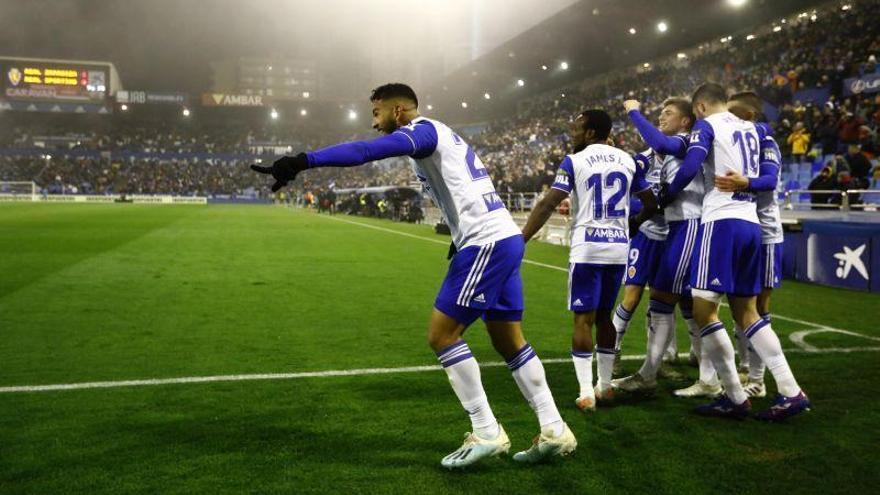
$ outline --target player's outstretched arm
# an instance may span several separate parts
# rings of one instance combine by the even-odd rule
[[[681,136],[668,136],[664,134],[652,124],[641,114],[639,101],[631,100],[624,101],[624,106],[631,121],[648,146],[658,153],[683,158],[687,149],[687,144]]]
[[[260,173],[272,175],[276,181],[272,187],[272,192],[276,191],[294,179],[302,171],[310,168],[329,167],[348,167],[361,165],[373,161],[398,156],[427,156],[435,150],[437,145],[437,134],[432,124],[426,123],[406,126],[388,135],[369,140],[344,143],[290,157],[286,156],[274,162],[271,167],[252,165],[252,169]]]
[[[562,201],[571,193],[574,180],[574,175],[573,164],[570,157],[566,156],[560,164],[557,170],[557,174],[554,182],[547,194],[535,205],[523,229],[524,242],[528,242],[543,226]]]

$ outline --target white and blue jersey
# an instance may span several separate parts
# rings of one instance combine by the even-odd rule
[[[739,296],[753,296],[760,292],[759,264],[761,237],[753,192],[725,193],[714,187],[715,177],[726,175],[728,171],[735,171],[750,179],[758,179],[760,172],[760,137],[754,125],[727,112],[719,112],[695,123],[685,158],[678,175],[668,189],[668,194],[675,195],[695,176],[698,169],[703,168],[706,193],[691,268],[690,281],[692,288]]]
[[[647,281],[652,288],[674,294],[686,294],[690,288],[689,281],[691,260],[702,211],[702,202],[704,191],[701,167],[697,167],[695,175],[672,200],[664,209],[663,215],[666,221],[668,232],[662,247],[654,254],[645,241],[633,240],[630,251],[630,262],[627,272],[627,284],[644,285],[640,277],[647,273],[651,276]],[[628,115],[643,138],[649,145],[656,159],[660,161],[660,184],[670,185],[678,175],[687,151],[687,134],[665,135],[645,118],[638,110],[631,110]]]
[[[657,213],[640,225],[637,233],[630,239],[628,259],[624,284],[643,287],[651,283],[663,252],[669,229],[666,221],[662,213]],[[633,156],[636,166],[643,170],[647,184],[654,190],[659,190],[662,172],[663,157],[650,149]]]
[[[757,211],[761,229],[761,237],[762,245],[759,269],[763,287],[773,289],[780,287],[782,278],[782,260],[784,233],[782,226],[778,201],[778,195],[783,186],[781,178],[781,154],[777,144],[772,136],[772,130],[765,124],[757,124],[757,128],[761,137],[761,175],[759,179],[750,181],[750,187],[756,189]],[[762,179],[761,187],[756,187]]]
[[[441,210],[444,219],[449,226],[458,251],[451,261],[446,278],[435,301],[437,309],[467,326],[480,316],[490,320],[519,321],[523,310],[522,287],[519,270],[524,250],[521,232],[498,196],[486,169],[471,147],[446,125],[437,121],[419,117],[388,135],[376,139],[342,144],[307,153],[310,167],[348,167],[395,156],[410,156],[414,161],[413,170],[425,189]]]
[[[631,193],[643,191],[649,188],[644,176],[644,168],[637,167],[633,158],[621,150],[602,144],[594,144],[577,153],[566,156],[558,169],[556,179],[552,187],[572,195],[573,223],[570,256],[568,294],[568,308],[574,312],[611,311],[622,281],[628,254],[628,221]]]
[[[770,131],[766,125],[760,124],[757,126],[761,139],[761,159],[762,175],[765,174],[764,170],[768,165],[775,166],[775,187],[769,190],[762,190],[756,191],[756,204],[758,217],[761,228],[763,244],[775,244],[784,242],[784,235],[781,220],[778,196],[784,186],[781,177],[781,154],[779,148]],[[772,173],[773,169],[771,167],[768,173]]]
[[[649,149],[637,154],[633,157],[637,166],[644,170],[645,182],[654,190],[659,190],[660,184],[663,178],[663,169],[667,160],[666,156],[655,153],[652,149]],[[669,230],[665,216],[661,212],[653,215],[639,226],[639,232],[643,234],[649,239],[657,241],[665,241]]]
[[[413,170],[426,191],[436,203],[451,231],[454,243],[459,250],[469,246],[479,246],[521,233],[498,195],[491,181],[488,171],[470,146],[446,125],[438,121],[418,117],[409,124],[386,136],[374,140],[342,144],[307,154],[310,166],[351,166],[394,156],[409,156],[414,159]]]
[[[725,176],[728,171],[735,171],[748,178],[757,178],[760,173],[760,137],[754,124],[743,120],[728,112],[721,112],[710,116],[695,123],[689,142],[688,150],[701,149],[706,153],[703,165],[705,192],[703,200],[701,219],[702,223],[724,219],[738,219],[758,224],[754,193],[749,192],[723,192],[714,187],[715,176]]]
[[[571,237],[570,263],[612,264],[626,265],[628,252],[628,221],[631,192],[638,192],[648,189],[643,173],[636,165],[632,157],[620,149],[602,144],[594,144],[577,153],[566,156],[558,168],[556,178],[552,187],[571,194],[573,226]]]

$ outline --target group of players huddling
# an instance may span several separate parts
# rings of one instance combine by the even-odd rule
[[[653,390],[664,353],[674,338],[674,306],[678,304],[690,330],[692,348],[700,363],[700,379],[691,387],[675,392],[681,396],[711,396],[715,401],[695,408],[698,414],[740,418],[750,416],[749,396],[763,396],[765,366],[775,378],[779,394],[773,406],[755,417],[776,422],[809,409],[810,402],[795,380],[769,320],[769,293],[778,284],[782,233],[774,192],[779,176],[779,153],[767,126],[753,123],[760,112],[760,100],[750,92],[728,97],[724,88],[709,82],[698,87],[690,100],[674,97],[665,102],[657,129],[640,114],[638,101],[624,102],[630,118],[651,149],[634,157],[608,143],[613,121],[603,109],[588,109],[572,120],[570,154],[560,163],[553,186],[535,207],[522,231],[515,223],[494,188],[487,169],[464,140],[445,124],[419,115],[417,94],[406,84],[393,83],[378,87],[371,93],[373,127],[386,135],[372,140],[346,143],[278,159],[271,167],[251,166],[256,172],[273,175],[275,192],[308,168],[356,166],[394,156],[411,156],[415,175],[438,206],[452,233],[454,249],[448,272],[436,298],[427,337],[473,426],[460,447],[442,459],[442,466],[456,469],[509,451],[511,441],[493,413],[481,382],[480,368],[462,336],[469,325],[482,317],[495,350],[504,358],[520,390],[536,415],[541,429],[529,448],[513,455],[515,461],[529,463],[574,452],[578,441],[559,414],[538,355],[522,334],[521,321],[524,307],[520,269],[526,242],[534,236],[564,199],[571,196],[572,219],[568,293],[574,324],[571,354],[580,388],[575,404],[581,410],[594,410],[597,403],[612,399],[616,390],[631,391]],[[638,374],[612,381],[613,368],[627,324],[646,284],[651,289],[647,357]],[[737,325],[742,363],[748,355],[748,376],[743,385],[735,361],[733,345],[717,314],[725,294]],[[597,382],[594,386],[592,325],[596,325]],[[643,206],[639,214],[630,218],[630,197],[637,197]],[[614,312],[614,304],[625,276],[625,297]]]

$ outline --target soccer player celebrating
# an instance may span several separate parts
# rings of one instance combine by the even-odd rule
[[[419,116],[417,94],[406,84],[394,83],[377,87],[371,94],[373,127],[386,135],[377,139],[340,144],[315,151],[279,158],[271,167],[251,166],[255,171],[274,176],[272,190],[277,191],[304,170],[321,167],[347,167],[396,156],[412,156],[415,175],[440,209],[451,231],[456,251],[435,302],[428,330],[428,341],[447,374],[454,392],[469,415],[473,429],[461,447],[442,459],[441,465],[448,468],[468,466],[484,458],[507,452],[511,446],[508,436],[493,414],[482,385],[479,367],[462,335],[467,327],[481,316],[484,320],[493,346],[505,359],[519,388],[538,417],[541,430],[530,448],[514,455],[516,461],[535,462],[553,455],[566,455],[576,449],[576,439],[559,414],[545,377],[544,369],[534,350],[524,339],[521,328],[523,307],[522,286],[519,270],[524,250],[523,237],[494,188],[486,168],[468,144],[443,123]]]
[[[669,230],[662,212],[658,212],[641,224],[630,240],[628,263],[625,276],[623,298],[616,308],[612,320],[617,333],[615,350],[619,353],[633,313],[640,302],[646,285],[651,281],[658,265]],[[645,178],[650,186],[656,187],[660,180],[662,163],[650,150],[634,155],[637,166],[645,170]],[[677,355],[677,350],[674,346],[674,339],[670,339],[667,354]],[[650,338],[651,330],[650,312],[649,310],[646,327]],[[639,105],[633,100],[629,100],[623,105]]]
[[[729,192],[742,191],[751,191],[755,193],[757,204],[757,211],[761,229],[761,248],[760,269],[762,289],[757,298],[757,310],[762,319],[770,322],[770,297],[774,289],[780,286],[782,276],[781,271],[782,248],[784,239],[776,191],[778,185],[781,168],[779,148],[772,136],[772,131],[767,124],[757,123],[756,127],[761,138],[761,165],[759,178],[750,180],[734,171],[725,176],[716,178],[716,185],[720,190]],[[764,382],[765,365],[748,341],[741,328],[737,324],[740,362],[748,374],[743,388],[750,397],[763,397],[767,394]],[[731,96],[728,103],[729,111],[743,120],[755,122],[761,113],[763,103],[759,96],[753,92],[741,92]]]
[[[645,211],[651,212],[656,209],[654,197],[643,175],[631,157],[621,150],[605,144],[612,126],[610,117],[604,110],[592,109],[582,113],[572,123],[570,133],[574,153],[566,156],[559,166],[553,186],[534,208],[523,229],[524,240],[528,241],[540,230],[560,203],[571,194],[574,223],[572,230],[569,271],[569,310],[574,312],[574,327],[572,341],[572,356],[580,391],[575,405],[582,410],[593,410],[597,401],[613,399],[611,383],[615,354],[616,332],[611,320],[611,314],[627,263],[630,193],[636,193],[645,205]],[[598,384],[593,387],[592,364],[593,341],[592,329],[595,322],[597,328]]]
[[[808,409],[811,403],[798,385],[783,354],[780,342],[768,321],[760,318],[756,306],[756,296],[760,291],[759,265],[761,244],[761,232],[752,193],[722,191],[715,186],[715,180],[731,171],[737,172],[749,179],[758,179],[760,164],[760,137],[753,123],[744,121],[728,111],[726,90],[718,84],[706,83],[697,88],[692,99],[694,112],[699,120],[695,123],[684,162],[674,180],[660,195],[660,204],[666,204],[688,184],[702,166],[707,190],[703,200],[701,223],[696,242],[698,247],[691,270],[691,282],[694,301],[694,316],[701,329],[701,342],[706,356],[710,358],[723,385],[724,393],[715,402],[697,407],[696,412],[704,415],[743,418],[749,415],[751,405],[738,377],[732,344],[718,316],[718,308],[723,295],[727,293],[734,319],[742,326],[754,350],[768,366],[778,385],[780,396],[770,410],[757,414],[760,419],[781,420]]]
[[[667,227],[668,233],[666,241],[656,255],[645,257],[645,249],[639,251],[638,236],[631,245],[629,275],[638,274],[639,258],[647,258],[641,269],[646,271],[654,267],[650,284],[650,330],[648,334],[646,358],[637,374],[614,381],[614,387],[630,392],[653,390],[656,386],[656,376],[669,341],[675,339],[674,306],[679,303],[689,331],[693,350],[699,358],[700,352],[699,328],[693,318],[689,282],[690,264],[702,209],[704,191],[703,180],[697,179],[690,182],[658,215]],[[649,152],[659,175],[657,183],[668,185],[675,179],[687,150],[687,134],[695,120],[690,101],[682,98],[670,98],[664,102],[659,119],[659,128],[653,126],[640,112],[640,103],[634,100],[625,101],[624,106],[630,119],[651,149]],[[714,396],[720,393],[721,389],[709,360],[701,360],[701,376],[694,386],[675,392],[680,396]],[[625,300],[615,313],[615,324],[619,333],[625,317],[632,313],[623,306]]]

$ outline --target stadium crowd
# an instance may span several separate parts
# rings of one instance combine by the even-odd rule
[[[880,27],[870,13],[880,11],[880,0],[864,0],[852,8],[829,7],[811,15],[805,13],[778,30],[769,28],[751,38],[743,35],[702,45],[684,56],[654,61],[644,68],[621,70],[536,96],[522,103],[516,117],[487,123],[481,132],[467,138],[489,169],[500,193],[539,191],[552,182],[555,168],[566,152],[569,118],[587,106],[609,109],[616,122],[613,137],[617,145],[634,153],[644,146],[634,129],[627,124],[621,101],[634,98],[643,102],[643,112],[653,120],[667,95],[685,95],[704,79],[718,82],[733,90],[756,90],[767,103],[765,109],[793,178],[821,180],[821,187],[868,187],[880,180],[880,167],[876,166],[880,120],[880,93],[846,94],[845,79],[880,73],[876,58],[880,50]],[[312,149],[341,138],[300,140],[298,132],[266,128],[255,131],[244,126],[209,129],[126,126],[73,134],[60,129],[41,129],[40,136],[54,136],[42,146],[55,145],[87,155],[59,154],[55,156],[15,153],[38,145],[34,131],[14,128],[0,136],[0,180],[35,180],[46,192],[133,193],[160,193],[190,195],[268,195],[266,182],[246,169],[252,159],[233,155],[270,155],[289,150]],[[321,169],[309,174],[297,187],[304,189],[405,185],[414,181],[406,159],[397,159],[353,169]],[[230,154],[222,159],[201,159],[195,154]],[[807,187],[803,180],[791,186]],[[813,161],[824,171],[813,170]]]

